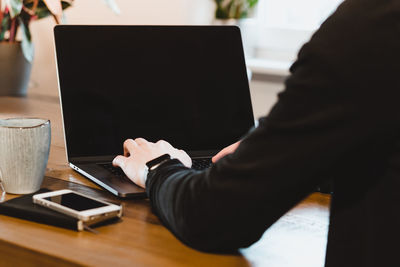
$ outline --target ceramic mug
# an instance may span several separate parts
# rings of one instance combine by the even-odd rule
[[[42,183],[48,159],[51,139],[51,132],[50,121],[46,119],[32,118],[13,118],[9,119],[0,119],[0,189],[3,189],[5,192],[15,194],[25,194],[32,193],[38,190]]]

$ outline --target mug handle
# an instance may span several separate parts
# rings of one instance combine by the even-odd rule
[[[3,187],[2,176],[2,172],[0,167],[0,189],[1,193],[0,198],[0,203],[2,203],[5,199],[6,192],[4,186]]]

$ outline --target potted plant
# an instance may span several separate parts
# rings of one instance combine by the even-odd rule
[[[215,20],[230,21],[236,21],[241,19],[248,18],[255,7],[258,1],[259,0],[215,0],[216,5],[215,16]]]
[[[57,24],[61,23],[63,19],[63,10],[71,6],[74,0],[0,0],[0,95],[25,96],[30,77],[31,67],[31,63],[33,59],[34,49],[29,26],[32,21],[50,16],[52,16]],[[106,0],[107,5],[117,13],[118,9],[113,0]]]

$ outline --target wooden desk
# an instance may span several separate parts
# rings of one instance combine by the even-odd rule
[[[280,266],[294,266],[321,267],[324,263],[328,224],[330,198],[326,195],[314,193],[290,211],[275,224],[267,230],[261,240],[236,255],[223,255],[204,253],[189,248],[176,239],[166,228],[161,225],[157,217],[151,212],[148,200],[136,200],[122,201],[125,211],[122,222],[97,228],[99,234],[72,231],[4,216],[0,216],[0,266],[13,266],[18,264],[35,266],[39,265],[62,266],[87,265],[94,266]],[[59,102],[57,98],[36,95],[32,95],[28,98],[20,98],[0,97],[0,118],[28,116],[50,118],[52,127],[52,142],[49,161],[44,186],[52,189],[71,188],[114,201],[118,200],[66,166],[66,159]]]

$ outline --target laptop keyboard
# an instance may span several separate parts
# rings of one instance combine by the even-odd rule
[[[202,170],[206,169],[210,167],[212,163],[211,158],[195,158],[197,159],[192,159],[192,169],[198,170]],[[126,176],[121,168],[117,167],[115,167],[110,163],[99,163],[98,165],[104,168],[109,171],[116,176],[125,177],[127,177]]]
[[[118,167],[114,167],[111,163],[102,163],[98,164],[98,165],[106,169],[116,176],[120,176],[124,177],[125,175],[122,169]]]
[[[195,158],[197,159],[192,159],[192,169],[198,170],[202,170],[206,169],[210,167],[212,163],[211,158]]]

